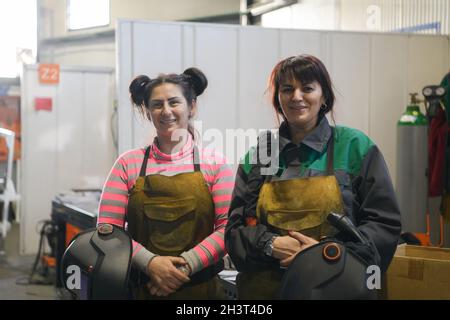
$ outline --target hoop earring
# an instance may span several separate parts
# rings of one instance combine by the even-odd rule
[[[146,109],[145,114],[147,118],[150,122],[152,122],[150,114],[150,111]]]

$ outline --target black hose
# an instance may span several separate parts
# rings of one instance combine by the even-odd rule
[[[37,269],[39,262],[42,257],[42,254],[44,250],[44,239],[45,235],[50,231],[46,230],[48,226],[52,226],[52,228],[54,224],[53,221],[49,220],[45,220],[44,222],[43,220],[43,225],[40,232],[40,237],[37,255],[34,261],[30,275],[26,277],[24,277],[17,279],[16,284],[18,285],[22,285],[39,284],[46,285],[51,284],[51,281],[46,281],[33,279],[33,277],[37,271]]]

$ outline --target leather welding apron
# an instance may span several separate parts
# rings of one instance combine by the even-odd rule
[[[198,150],[194,145],[194,172],[182,173],[170,177],[159,174],[145,176],[147,163],[149,157],[150,147],[147,148],[139,176],[129,194],[127,212],[128,230],[134,240],[146,247],[150,251],[161,256],[177,256],[197,245],[213,232],[214,228],[215,216],[214,204],[206,182],[200,170]],[[219,299],[225,297],[214,266],[210,266],[190,277],[191,281],[183,286],[176,292],[163,299]],[[142,273],[138,276],[139,280],[134,292],[134,296],[139,299],[161,299],[149,294],[146,284],[150,279]]]
[[[333,174],[334,130],[332,130],[332,135],[327,147],[327,176],[297,178],[289,180],[271,181],[271,177],[267,176],[259,194],[256,213],[258,222],[268,226],[268,230],[282,236],[287,235],[289,230],[297,231],[318,241],[322,238],[335,235],[336,231],[328,222],[326,218],[329,212],[343,213],[343,202],[341,192],[337,180]],[[277,266],[272,269],[264,269],[256,271],[239,273],[237,279],[238,299],[276,299],[279,293],[281,280],[285,270]]]

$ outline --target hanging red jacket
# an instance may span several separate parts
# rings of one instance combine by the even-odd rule
[[[430,131],[428,139],[429,170],[429,197],[438,197],[443,195],[444,170],[445,160],[446,137],[448,133],[449,129],[446,119],[446,115],[444,109],[440,108],[436,115],[432,120],[430,126]]]

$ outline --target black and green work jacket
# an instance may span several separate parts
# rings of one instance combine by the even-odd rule
[[[352,242],[346,234],[338,233],[335,237],[371,264],[379,265],[382,272],[385,272],[394,255],[401,230],[400,213],[390,175],[382,154],[376,145],[362,131],[337,125],[334,129],[334,174],[339,184],[346,213],[371,245],[366,245]],[[265,176],[261,174],[261,169],[265,165],[258,155],[271,153],[267,150],[263,150],[259,148],[270,148],[270,143],[266,143],[270,135],[262,134],[256,147],[251,148],[239,165],[230,208],[225,238],[227,250],[238,271],[248,271],[261,268],[261,264],[277,264],[279,261],[265,255],[263,250],[266,242],[276,235],[268,230],[267,225],[246,226],[246,217],[256,216],[256,206],[260,189],[265,180]],[[278,169],[270,180],[284,180],[302,177],[325,176],[327,166],[327,147],[333,130],[324,116],[314,130],[307,135],[298,146],[289,140],[289,132],[286,121],[279,128],[278,142],[279,148],[276,156]],[[265,143],[260,143],[265,135]]]

